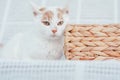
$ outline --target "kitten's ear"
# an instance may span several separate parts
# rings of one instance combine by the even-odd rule
[[[69,11],[68,7],[63,7],[65,8],[58,8],[58,11],[64,14],[69,14]]]
[[[44,6],[40,7],[35,4],[36,3],[30,2],[31,5],[33,9],[33,13],[35,17],[36,16],[39,14],[43,13],[46,9]]]
[[[69,9],[67,4],[63,9],[63,12],[67,14],[69,14]]]

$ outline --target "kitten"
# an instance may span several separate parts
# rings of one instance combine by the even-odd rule
[[[17,59],[26,60],[35,59],[50,60],[54,60],[61,59],[61,58],[63,55],[63,48],[64,34],[64,30],[68,22],[68,10],[67,8],[49,7],[39,7],[34,4],[32,4],[33,6],[33,12],[35,20],[36,25],[35,25],[33,30],[24,33],[20,33],[18,34],[8,42],[4,48],[2,54],[0,54],[0,57],[4,59]]]

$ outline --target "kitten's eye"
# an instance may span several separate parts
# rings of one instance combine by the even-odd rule
[[[65,22],[61,21],[60,21],[56,24],[59,26],[60,26]]]
[[[42,22],[44,25],[49,26],[50,24],[50,22],[46,21],[42,21]]]

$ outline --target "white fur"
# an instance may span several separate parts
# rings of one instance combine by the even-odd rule
[[[63,35],[65,27],[68,21],[68,16],[66,13],[64,16],[64,24],[62,26],[58,26],[55,24],[59,21],[57,17],[55,16],[57,15],[56,8],[52,7],[53,8],[47,8],[47,10],[49,10],[53,11],[55,15],[54,16],[54,17],[51,22],[51,25],[48,27],[44,26],[41,22],[40,24],[41,14],[39,14],[39,15],[35,17],[35,20],[36,24],[32,30],[24,33],[20,33],[14,36],[6,45],[3,49],[3,51],[0,55],[1,58],[6,59],[19,59],[23,60],[26,59],[24,60],[37,59],[51,60],[60,59],[63,55],[63,45],[64,37]],[[55,28],[57,29],[56,36],[53,36],[53,34],[51,30],[53,29]]]

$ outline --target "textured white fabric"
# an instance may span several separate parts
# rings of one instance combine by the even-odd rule
[[[118,61],[101,61],[97,62],[89,61],[12,61],[0,60],[0,80],[120,80],[120,62]]]

